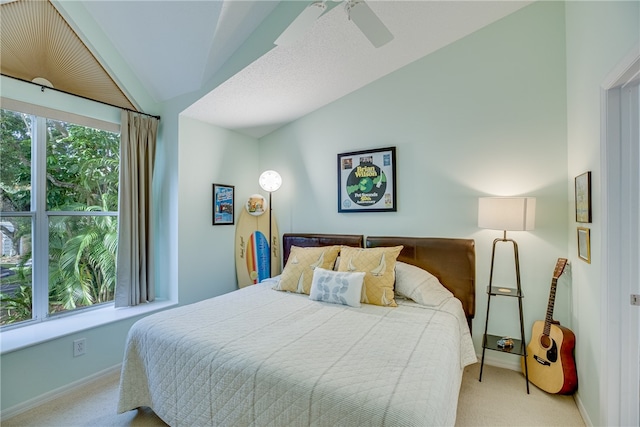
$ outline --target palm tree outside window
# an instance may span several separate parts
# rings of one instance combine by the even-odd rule
[[[0,114],[1,135],[0,148],[0,228],[2,242],[0,286],[0,327],[44,320],[51,317],[104,303],[112,303],[114,299],[116,275],[115,268],[118,243],[118,195],[120,134],[111,127],[105,129],[82,123],[38,116],[24,112],[1,109]]]

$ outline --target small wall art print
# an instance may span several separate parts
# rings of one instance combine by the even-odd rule
[[[591,263],[590,242],[590,229],[582,227],[577,227],[578,257],[582,260],[588,263]]]
[[[213,184],[213,225],[234,225],[234,186],[218,184]]]
[[[396,147],[391,147],[338,154],[337,158],[338,178],[338,212],[397,212],[396,181]]]
[[[575,196],[576,218],[576,222],[581,223],[592,223],[591,194],[591,172],[589,171],[580,175],[575,178]]]

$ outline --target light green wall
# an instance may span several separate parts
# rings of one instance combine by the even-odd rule
[[[23,405],[43,394],[65,387],[72,383],[113,367],[121,361],[125,345],[124,339],[133,323],[142,317],[136,317],[84,331],[13,352],[2,354],[0,362],[2,412],[17,405]],[[86,352],[82,357],[73,358],[72,343],[79,338],[86,338]]]
[[[211,184],[215,182],[236,186],[236,215],[243,202],[242,198],[258,191],[257,180],[259,173],[257,140],[211,125],[180,117],[180,113],[196,101],[274,47],[272,42],[304,7],[306,2],[282,2],[261,24],[215,75],[196,92],[177,97],[164,104],[163,117],[163,131],[165,164],[162,169],[164,174],[162,212],[166,216],[161,225],[165,238],[160,259],[166,260],[170,292],[183,304],[218,295],[231,290],[235,281],[233,253],[234,241],[234,226],[211,226]]]
[[[186,304],[215,296],[237,289],[234,254],[235,226],[212,226],[212,183],[235,185],[236,218],[247,197],[259,190],[258,181],[258,140],[195,120],[182,117],[180,121],[180,144],[179,227],[180,304]]]
[[[465,237],[476,238],[478,295],[474,335],[477,349],[482,335],[491,242],[500,233],[476,228],[477,196],[527,194],[538,198],[536,231],[511,233],[520,245],[527,334],[533,320],[544,317],[551,273],[557,257],[569,255],[573,262],[573,279],[561,279],[556,302],[556,318],[573,328],[585,329],[598,320],[584,308],[576,309],[575,304],[584,304],[594,313],[599,313],[597,273],[575,261],[574,226],[570,219],[573,175],[598,168],[597,92],[591,90],[630,47],[633,29],[637,40],[637,1],[623,4],[568,2],[566,15],[567,51],[565,55],[565,5],[560,2],[540,2],[526,8],[486,28],[265,137],[259,142],[179,115],[182,110],[269,48],[267,41],[280,31],[287,17],[280,8],[266,21],[261,33],[246,43],[229,65],[199,91],[170,101],[151,112],[162,115],[156,172],[159,280],[167,295],[185,304],[230,290],[233,279],[233,226],[211,226],[211,183],[236,185],[236,211],[249,193],[258,192],[257,175],[268,167],[282,173],[285,184],[272,196],[281,232],[295,231]],[[18,404],[119,363],[130,320],[84,332],[90,341],[103,341],[76,365],[70,353],[72,336],[2,356],[2,409]],[[392,145],[398,148],[399,209],[397,213],[365,214],[337,214],[336,153]],[[578,356],[591,361],[580,364],[580,393],[592,420],[599,420],[597,385],[587,388],[582,378],[599,369],[597,354],[600,342],[584,333],[578,341]],[[493,309],[496,325],[505,324],[505,334],[517,334],[515,308],[507,302]],[[498,278],[512,278],[511,253],[500,250]],[[518,363],[513,358],[505,357],[504,364]],[[580,314],[569,317],[571,308]],[[587,291],[576,291],[577,283]],[[18,391],[8,398],[7,390]]]
[[[587,171],[592,171],[593,223],[585,225],[591,229],[591,265],[578,260],[575,235],[577,224],[573,215],[569,215],[570,230],[568,243],[573,277],[573,303],[572,324],[577,337],[576,354],[579,382],[578,396],[593,425],[607,424],[601,406],[604,396],[600,395],[600,380],[603,368],[600,355],[602,346],[601,315],[601,291],[602,253],[601,248],[602,226],[602,197],[600,184],[602,179],[600,151],[600,91],[605,79],[614,68],[640,41],[640,3],[636,1],[566,2],[567,88],[568,164],[570,205],[573,206],[573,177]]]
[[[514,232],[509,235],[517,240],[520,248],[522,281],[525,294],[525,331],[529,332],[534,319],[544,318],[548,298],[550,279],[557,257],[567,256],[567,179],[564,37],[564,7],[562,3],[542,2],[523,9],[508,17],[426,57],[263,138],[260,143],[260,169],[274,168],[283,175],[283,186],[273,195],[280,231],[354,233],[369,235],[442,236],[476,238],[477,262],[477,312],[473,332],[476,348],[480,349],[486,306],[485,289],[489,274],[491,243],[501,232],[477,229],[477,198],[486,195],[528,195],[537,197],[536,229],[532,232]],[[337,153],[385,146],[397,146],[398,213],[337,213]],[[495,333],[519,335],[517,304],[503,299],[492,305],[491,325]],[[498,250],[497,280],[514,281],[513,255],[508,245]],[[568,317],[568,289],[561,289],[557,299],[557,315],[564,322]],[[517,357],[499,359],[500,354],[491,354],[500,363],[519,364]]]

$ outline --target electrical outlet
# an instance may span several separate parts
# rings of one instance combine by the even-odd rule
[[[86,339],[84,338],[79,338],[81,339],[74,340],[73,343],[73,356],[76,357],[80,356],[85,354],[86,350]]]

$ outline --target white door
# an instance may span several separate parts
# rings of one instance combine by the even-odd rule
[[[621,378],[621,396],[629,396],[627,407],[623,404],[621,408],[621,425],[640,425],[640,306],[631,305],[631,295],[640,295],[640,252],[639,248],[640,236],[640,134],[639,127],[640,119],[638,74],[632,81],[621,88],[621,131],[622,153],[623,159],[628,156],[628,161],[623,160],[622,175],[623,199],[626,192],[629,199],[627,206],[628,210],[628,215],[625,222],[629,229],[626,235],[624,245],[629,252],[627,272],[624,279],[622,290],[628,297],[621,308],[629,326],[626,337],[622,337],[625,342],[626,350],[622,348],[623,362],[622,366],[629,366],[628,375]],[[629,357],[625,362],[624,357]]]
[[[640,77],[640,55],[634,53],[613,73],[612,78],[603,87],[603,187],[603,294],[603,327],[601,393],[603,405],[603,425],[640,426],[640,306],[631,306],[631,294],[640,294],[640,130],[639,85]]]

